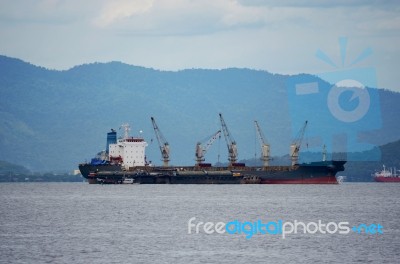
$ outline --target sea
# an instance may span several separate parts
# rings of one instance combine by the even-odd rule
[[[345,183],[338,185],[90,185],[86,183],[0,183],[0,263],[400,263],[400,183]]]

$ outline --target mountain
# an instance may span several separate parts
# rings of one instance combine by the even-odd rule
[[[146,156],[156,164],[161,164],[159,151],[149,117],[154,117],[159,127],[171,146],[171,163],[177,165],[189,165],[194,163],[194,149],[197,142],[220,129],[218,113],[222,113],[230,131],[238,146],[240,159],[252,158],[259,147],[255,140],[254,120],[258,120],[271,146],[271,154],[279,156],[287,153],[292,139],[297,133],[305,119],[309,120],[306,137],[310,139],[310,146],[317,150],[321,149],[322,143],[335,150],[338,141],[345,143],[346,151],[361,151],[377,145],[382,145],[399,139],[400,124],[397,120],[400,112],[400,93],[381,89],[367,88],[371,96],[368,111],[359,122],[345,123],[332,117],[327,101],[332,85],[315,76],[303,74],[293,76],[274,74],[264,71],[234,68],[219,70],[191,69],[173,72],[133,66],[117,62],[85,64],[63,71],[50,70],[27,63],[18,59],[0,56],[0,160],[23,165],[33,171],[70,171],[76,168],[78,163],[88,160],[105,147],[107,133],[112,127],[122,134],[119,125],[128,122],[132,127],[131,135],[141,134],[149,143]],[[206,157],[207,162],[227,161],[226,143],[221,139],[210,148]],[[355,108],[362,98],[343,93],[338,104],[349,111]],[[298,88],[297,84],[317,83],[319,93],[302,96],[292,92]],[[361,139],[366,145],[358,144]]]
[[[7,175],[11,173],[16,174],[21,174],[25,175],[30,174],[30,171],[23,166],[14,164],[4,161],[0,161],[0,175]]]
[[[0,182],[82,182],[83,180],[82,176],[78,174],[74,175],[65,172],[63,173],[52,173],[48,172],[42,173],[33,173],[23,166],[10,163],[4,161],[0,161]]]
[[[400,157],[399,153],[400,145],[400,140],[398,141],[389,143],[384,145],[379,148],[382,154],[381,160],[377,161],[352,161],[348,162],[345,166],[346,170],[340,174],[345,175],[349,181],[373,181],[372,174],[378,171],[382,170],[384,164],[388,167],[395,167],[400,169]],[[368,155],[368,153],[361,153],[364,155]]]

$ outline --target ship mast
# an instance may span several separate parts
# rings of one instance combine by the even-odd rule
[[[305,132],[308,122],[309,121],[305,121],[304,125],[298,133],[296,137],[293,141],[290,147],[290,154],[292,162],[292,166],[298,164],[298,161],[301,144],[304,137]]]
[[[164,167],[168,167],[169,166],[168,161],[169,163],[169,155],[170,151],[168,142],[166,140],[162,134],[156,123],[154,118],[152,117],[151,116],[152,125],[153,123],[153,128],[155,132],[157,140],[160,150],[162,156],[163,164]]]
[[[196,157],[196,165],[200,165],[205,160],[204,156],[215,140],[221,135],[221,131],[219,130],[211,136],[205,145],[202,144],[202,142],[198,142],[196,145],[195,155]]]
[[[235,163],[236,163],[238,154],[236,143],[232,136],[231,135],[223,118],[221,112],[219,115],[223,133],[224,133],[224,137],[228,148],[228,153],[229,157],[228,159],[230,163],[230,167],[231,166]]]
[[[322,161],[325,162],[326,161],[327,153],[326,145],[324,143],[323,148],[323,154],[322,152],[323,156]]]
[[[120,130],[122,127],[124,130],[124,139],[129,138],[129,132],[131,129],[130,130],[130,125],[127,123],[123,124],[120,126]]]
[[[264,135],[257,121],[254,121],[256,130],[260,141],[261,147],[262,156],[261,159],[263,161],[263,165],[264,167],[268,167],[269,166],[270,154],[270,146],[266,140]]]

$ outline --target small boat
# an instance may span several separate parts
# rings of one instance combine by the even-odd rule
[[[135,180],[132,178],[125,178],[122,180],[122,184],[131,184],[135,183]]]
[[[383,165],[383,170],[380,171],[373,174],[374,180],[377,182],[400,182],[400,175],[396,169],[397,168],[392,168],[386,169],[385,165]]]

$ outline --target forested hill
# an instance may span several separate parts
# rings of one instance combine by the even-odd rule
[[[281,156],[288,153],[290,144],[305,119],[309,120],[307,134],[310,138],[321,136],[319,143],[329,144],[330,140],[350,131],[345,125],[333,119],[328,109],[326,97],[331,85],[315,76],[304,74],[292,76],[273,74],[265,71],[233,68],[220,70],[191,69],[174,72],[157,70],[129,65],[118,62],[85,64],[63,71],[48,70],[13,58],[0,56],[0,160],[22,165],[33,171],[70,171],[77,168],[78,163],[88,160],[101,150],[105,149],[106,134],[111,128],[118,129],[122,123],[130,123],[132,129],[131,134],[138,135],[140,130],[148,143],[147,158],[157,164],[161,164],[159,151],[149,117],[153,116],[171,146],[171,165],[189,165],[194,163],[194,150],[196,143],[220,129],[219,113],[223,113],[227,125],[238,146],[240,160],[251,158],[258,147],[255,134],[254,120],[258,120],[271,146],[272,155]],[[379,94],[378,100],[372,100],[370,109],[363,121],[350,128],[355,133],[349,138],[360,138],[372,146],[381,145],[399,140],[400,123],[398,118],[400,111],[400,94],[388,90],[371,88],[369,92]],[[294,97],[289,82],[294,79],[300,82],[316,82],[320,93],[307,97]],[[206,162],[227,161],[226,146],[223,139],[211,146],[206,156]],[[345,106],[350,109],[358,103],[351,95],[343,98]],[[348,151],[357,151],[350,143]]]

